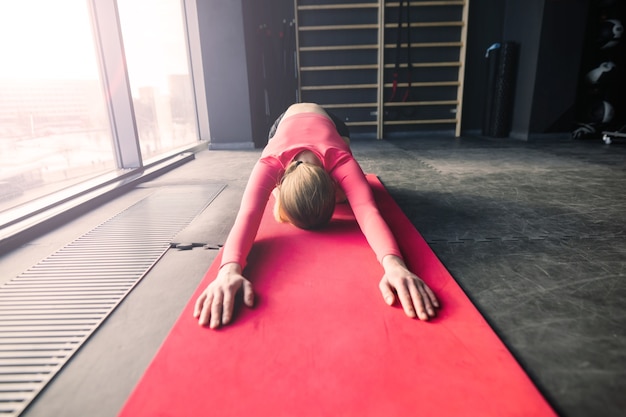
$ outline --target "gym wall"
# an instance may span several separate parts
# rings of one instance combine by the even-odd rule
[[[545,134],[568,132],[574,122],[575,95],[579,75],[583,37],[589,0],[470,0],[462,129],[462,134],[480,134],[483,117],[486,82],[485,75],[486,62],[485,51],[493,42],[512,41],[518,42],[520,47],[511,137],[524,140],[540,138]],[[203,59],[208,67],[207,91],[212,98],[208,98],[212,137],[217,142],[239,146],[248,141],[259,147],[265,144],[268,125],[277,115],[278,109],[295,100],[295,94],[288,86],[286,94],[276,92],[261,75],[259,42],[263,24],[274,34],[282,28],[283,22],[293,20],[293,0],[198,0],[198,6],[203,43],[208,42],[209,46],[203,45]],[[268,101],[266,91],[281,98]],[[278,83],[278,89],[283,89],[284,83]]]

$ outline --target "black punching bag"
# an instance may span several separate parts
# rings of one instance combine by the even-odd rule
[[[483,135],[491,137],[507,137],[511,128],[513,105],[517,66],[518,46],[515,42],[505,42],[492,45],[487,51],[486,56],[488,60],[487,81],[487,86],[483,123]]]

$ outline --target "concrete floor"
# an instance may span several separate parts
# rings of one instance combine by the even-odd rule
[[[626,244],[626,216],[626,146],[570,141],[527,143],[507,140],[442,138],[387,141],[354,141],[353,150],[365,171],[378,174],[392,195],[553,406],[562,416],[626,416]],[[216,255],[216,251],[197,248],[185,252],[171,248],[25,412],[25,416],[112,417],[118,412]],[[175,238],[186,242],[222,243],[233,222],[246,179],[260,151],[249,151],[203,151],[196,159],[148,183],[0,258],[0,277],[10,278],[145,196],[152,188],[211,183],[228,185],[195,221]]]

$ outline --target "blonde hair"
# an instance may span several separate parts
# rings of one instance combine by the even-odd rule
[[[275,215],[278,221],[290,223],[301,229],[318,229],[328,224],[334,211],[335,205],[335,184],[331,177],[322,167],[301,161],[294,161],[287,168],[279,185],[279,191],[276,202]]]

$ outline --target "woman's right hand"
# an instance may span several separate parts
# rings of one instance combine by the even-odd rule
[[[194,316],[202,326],[209,324],[210,328],[215,329],[222,325],[226,325],[231,321],[234,308],[235,298],[240,289],[242,289],[244,304],[251,308],[254,304],[254,295],[251,283],[242,275],[241,266],[236,263],[231,263],[223,265],[214,281],[210,283],[198,298],[195,305]]]

